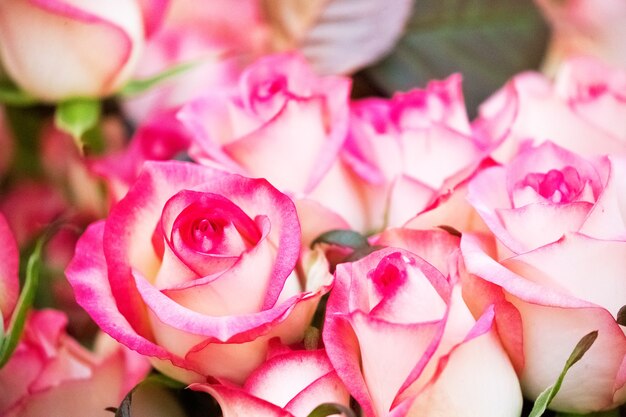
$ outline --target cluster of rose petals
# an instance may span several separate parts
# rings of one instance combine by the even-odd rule
[[[481,172],[470,182],[468,198],[496,238],[464,233],[461,244],[465,265],[469,274],[465,280],[464,291],[475,313],[495,303],[501,338],[518,370],[525,395],[534,399],[558,377],[567,358],[579,339],[591,331],[598,330],[598,338],[577,366],[569,371],[561,389],[550,405],[557,410],[582,413],[613,408],[626,400],[626,335],[615,319],[626,298],[626,284],[622,275],[626,264],[625,184],[626,162],[623,156],[615,155],[586,158],[546,141],[540,146],[527,148],[520,152],[506,165],[489,168]]]
[[[626,73],[597,61],[579,58],[563,64],[553,83],[539,74],[529,73],[518,75],[484,104],[473,126],[477,134],[499,146],[493,156],[505,165],[484,169],[468,182],[468,199],[494,236],[464,234],[461,245],[465,265],[469,274],[464,276],[464,294],[475,315],[494,305],[501,339],[517,369],[525,395],[532,400],[557,379],[568,356],[581,337],[596,329],[599,337],[578,366],[569,371],[561,389],[549,407],[568,412],[583,413],[614,408],[626,400],[624,362],[626,351],[624,331],[615,318],[623,303],[626,287],[621,280],[626,239],[623,212],[625,130],[621,122],[625,111]]]
[[[499,147],[491,156],[501,162],[507,162],[521,149],[533,144],[537,145],[548,140],[558,145],[586,156],[622,153],[626,152],[626,128],[623,121],[626,116],[626,71],[610,67],[600,61],[583,58],[568,60],[560,68],[553,81],[538,73],[528,72],[516,75],[499,91],[480,106],[478,118],[474,121],[473,126],[478,135]]]
[[[107,346],[105,342],[97,353],[91,353],[65,333],[66,318],[63,313],[51,310],[43,310],[30,315],[20,342],[8,363],[0,371],[0,413],[7,417],[44,417],[53,414],[71,417],[88,415],[105,417],[111,415],[105,408],[117,406],[131,388],[145,377],[149,367],[145,359],[117,344]]]
[[[515,372],[496,335],[493,308],[488,308],[475,321],[462,298],[456,267],[459,239],[443,231],[421,231],[405,229],[390,229],[376,239],[376,243],[386,247],[356,262],[338,265],[333,289],[328,301],[324,330],[324,340],[329,357],[338,374],[361,407],[365,416],[449,416],[453,415],[516,416],[521,412],[522,398]],[[476,361],[479,356],[487,358],[484,362]]]
[[[293,271],[300,256],[300,227],[292,201],[264,180],[246,178],[207,167],[181,162],[145,163],[144,170],[126,196],[114,207],[106,220],[92,224],[78,243],[75,257],[66,272],[79,302],[102,329],[120,342],[141,353],[154,358],[153,364],[160,370],[180,380],[202,382],[209,376],[241,383],[249,373],[264,361],[270,338],[279,337],[286,344],[300,342],[321,296],[327,291],[330,278],[324,258],[312,253],[302,264],[303,277]]]
[[[307,417],[312,410],[322,403],[334,403],[349,407],[349,394],[337,375],[324,350],[309,350],[307,351],[293,351],[271,352],[267,360],[248,377],[242,387],[218,384],[192,384],[191,389],[209,393],[218,401],[224,417],[231,417],[261,415],[271,417]]]
[[[105,3],[89,1],[65,0],[6,0],[0,6],[0,36],[3,40],[0,50],[0,56],[4,67],[13,80],[25,91],[44,101],[54,101],[77,97],[101,97],[113,93],[128,80],[139,57],[144,44],[147,29],[155,27],[162,16],[159,11],[167,2],[155,0],[112,0]]]
[[[391,99],[365,99],[352,103],[349,135],[341,157],[358,179],[352,186],[362,197],[365,210],[369,217],[366,230],[380,230],[383,226],[392,227],[401,226],[418,214],[431,210],[449,198],[453,190],[473,173],[488,154],[490,143],[484,143],[473,134],[467,115],[461,85],[461,78],[458,74],[441,81],[431,81],[425,89],[417,89],[404,93],[398,93]]]

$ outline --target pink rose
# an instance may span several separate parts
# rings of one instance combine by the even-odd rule
[[[590,59],[572,59],[561,66],[553,82],[541,74],[529,72],[517,75],[479,107],[479,115],[473,126],[477,133],[488,141],[493,141],[500,146],[492,156],[499,161],[507,161],[522,148],[549,140],[558,145],[586,156],[626,152],[626,130],[623,121],[626,116],[626,71],[611,68],[600,62]]]
[[[0,243],[2,241],[3,249],[0,253],[0,324],[5,330],[8,327],[13,310],[15,307],[19,293],[19,249],[15,238],[4,215],[0,214]]]
[[[283,191],[309,194],[316,188],[335,161],[346,134],[348,119],[348,102],[350,79],[342,77],[317,77],[301,56],[290,54],[264,57],[246,69],[240,78],[238,91],[233,94],[214,94],[198,100],[184,107],[179,116],[194,134],[190,155],[201,163],[221,165],[232,171],[255,177],[263,177]]]
[[[524,253],[556,241],[568,233],[578,232],[590,237],[608,240],[626,240],[626,225],[620,214],[620,206],[626,184],[623,179],[626,162],[623,157],[603,157],[586,159],[549,142],[522,151],[507,165],[488,168],[479,173],[469,184],[468,199],[500,242],[510,251],[516,254]]]
[[[398,93],[391,100],[367,99],[352,103],[349,135],[341,157],[353,173],[356,180],[352,188],[357,188],[369,218],[365,230],[378,230],[385,226],[401,226],[414,216],[441,204],[449,198],[455,188],[473,173],[489,152],[488,143],[483,143],[473,136],[466,112],[459,75],[454,75],[445,80],[430,82],[424,90],[417,89],[404,93]],[[458,210],[459,217],[470,216],[467,204],[465,210]],[[443,223],[450,223],[444,216]]]
[[[153,364],[167,374],[184,381],[204,381],[208,375],[242,383],[250,372],[264,361],[270,339],[278,336],[286,345],[300,341],[322,295],[327,291],[330,280],[325,259],[313,251],[303,260],[298,272],[294,271],[300,252],[300,227],[293,202],[264,180],[250,179],[201,166],[182,162],[148,163],[126,197],[113,207],[107,220],[91,225],[77,244],[76,254],[66,272],[78,300],[102,329],[120,342],[141,353],[154,358]]]
[[[145,11],[155,12],[155,7],[149,7],[152,0],[141,2],[134,0],[112,0],[105,2],[90,2],[71,0],[5,0],[0,6],[0,56],[3,65],[10,77],[25,91],[45,101],[55,101],[75,97],[99,97],[108,95],[114,92],[127,81],[133,70],[144,44],[144,18],[141,5],[145,3]],[[146,21],[158,17],[153,13],[145,15]]]
[[[199,8],[195,3],[184,0],[171,0],[164,20],[158,31],[146,43],[146,47],[137,65],[135,75],[138,79],[152,76],[180,64],[193,63],[193,67],[180,76],[171,79],[145,93],[126,101],[124,107],[132,119],[139,122],[147,118],[178,107],[193,99],[197,98],[209,91],[234,89],[239,76],[244,67],[266,50],[267,38],[266,28],[261,16],[261,4],[255,0],[240,0],[235,3],[213,2],[206,2]]]
[[[535,0],[552,27],[552,38],[545,59],[544,66],[547,72],[553,73],[560,63],[572,57],[583,55],[594,56],[626,69],[626,47],[623,40],[626,35],[626,4],[620,0],[567,0],[563,1]]]
[[[476,321],[463,301],[457,274],[457,256],[459,239],[443,231],[420,231],[405,229],[391,229],[373,241],[376,245],[388,246],[358,261],[337,265],[334,287],[328,300],[323,337],[328,355],[338,374],[352,395],[359,403],[366,417],[385,416],[448,416],[465,415],[488,416],[520,416],[522,397],[515,372],[496,335],[493,308],[487,308]],[[476,361],[478,357],[490,358],[484,362]]]
[[[95,353],[88,351],[65,333],[66,319],[62,313],[50,310],[32,312],[28,320],[21,340],[11,358],[0,371],[0,414],[6,417],[42,417],[51,415],[76,416],[99,416],[106,417],[112,415],[104,408],[109,407],[117,407],[127,392],[147,374],[149,367],[146,361],[138,355],[118,345],[107,346],[107,341],[103,340],[97,347],[100,351]]]
[[[532,399],[556,381],[567,358],[580,338],[593,330],[599,330],[598,338],[579,363],[568,372],[561,389],[550,405],[556,410],[582,414],[612,408],[626,401],[624,362],[626,358],[626,336],[615,318],[626,299],[626,282],[623,275],[626,267],[626,225],[624,221],[626,180],[626,161],[623,156],[586,159],[548,142],[540,146],[523,151],[506,166],[490,168],[478,174],[470,184],[469,199],[488,225],[497,240],[464,233],[461,246],[468,275],[464,293],[474,313],[479,313],[487,306],[495,304],[503,342],[517,367],[525,395]]]
[[[323,349],[313,351],[290,351],[275,353],[249,376],[242,388],[228,385],[208,384],[192,384],[191,389],[209,393],[218,401],[224,417],[251,416],[282,417],[307,417],[312,410],[322,403],[336,403],[349,407],[349,394],[337,375]]]

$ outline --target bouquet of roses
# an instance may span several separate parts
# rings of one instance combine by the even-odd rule
[[[626,4],[619,0],[514,1],[342,0],[257,0],[191,2],[179,0],[0,0],[0,416],[233,417],[421,417],[619,416],[626,411],[626,215]]]

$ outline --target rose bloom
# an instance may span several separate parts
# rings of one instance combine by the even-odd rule
[[[353,198],[360,198],[367,214],[366,230],[379,230],[385,227],[401,226],[417,215],[438,208],[437,213],[429,213],[429,218],[417,220],[415,226],[423,228],[440,224],[453,224],[462,229],[471,228],[472,218],[471,208],[463,200],[463,190],[451,198],[457,187],[470,177],[490,151],[490,143],[482,142],[474,136],[467,115],[462,90],[462,81],[460,75],[452,75],[446,80],[430,82],[425,89],[415,89],[408,92],[395,94],[392,99],[366,99],[352,103],[349,134],[341,155],[342,160],[352,173],[353,183],[345,187],[357,190]],[[452,210],[442,207],[449,199]]]
[[[533,399],[556,380],[576,343],[587,333],[598,329],[598,338],[579,363],[569,371],[559,392],[549,407],[556,410],[583,414],[613,408],[626,400],[624,361],[626,357],[626,335],[615,319],[626,298],[626,283],[623,278],[626,262],[626,225],[624,221],[626,180],[626,159],[614,156],[587,159],[548,142],[538,147],[524,150],[507,165],[486,169],[469,183],[469,199],[497,239],[464,233],[461,245],[464,261],[469,275],[464,283],[465,295],[475,313],[495,303],[497,320],[507,324],[500,327],[503,342],[518,370],[525,395]]]
[[[501,162],[508,161],[522,148],[549,140],[560,146],[587,156],[626,152],[626,128],[623,121],[626,116],[626,71],[615,69],[597,60],[580,58],[569,60],[560,67],[553,81],[538,73],[528,72],[517,75],[479,107],[479,115],[472,125],[477,135],[499,146],[492,157]]]
[[[391,229],[374,239],[376,245],[388,246],[352,263],[338,264],[335,274],[335,284],[328,301],[323,336],[328,355],[338,374],[352,395],[359,402],[365,417],[386,416],[519,416],[522,408],[522,397],[515,371],[497,337],[493,308],[487,308],[475,321],[462,298],[457,271],[459,238],[440,230],[422,231],[403,229]]]
[[[0,413],[6,417],[41,417],[53,415],[74,416],[100,416],[104,417],[112,415],[105,408],[118,406],[128,391],[148,374],[149,366],[145,359],[109,339],[100,339],[96,347],[96,352],[88,351],[65,333],[66,318],[60,311],[44,310],[39,312],[31,312],[20,342],[9,361],[0,371]]]
[[[149,117],[158,115],[176,108],[208,91],[234,89],[242,69],[267,49],[267,40],[266,25],[262,22],[261,3],[256,0],[240,0],[234,3],[214,1],[204,2],[200,8],[196,3],[183,0],[171,0],[163,21],[154,35],[147,40],[145,49],[137,65],[134,77],[139,78],[147,78],[180,64],[192,63],[192,67],[188,69],[180,76],[172,78],[142,94],[125,101],[124,108],[129,116],[138,123]]]
[[[190,155],[197,161],[207,164],[218,164],[232,171],[252,176],[265,178],[282,191],[296,192],[308,194],[315,188],[334,162],[345,137],[348,119],[348,100],[350,80],[344,77],[317,77],[301,56],[293,54],[265,56],[246,69],[240,77],[238,91],[233,94],[222,94],[208,95],[185,106],[179,115],[194,135]]]
[[[294,271],[300,252],[300,228],[294,205],[289,198],[261,179],[250,179],[190,163],[174,162],[147,162],[143,172],[125,197],[114,207],[106,220],[91,225],[77,244],[76,254],[66,272],[78,300],[102,329],[123,344],[154,359],[153,364],[164,373],[187,382],[205,382],[207,375],[242,383],[250,372],[264,361],[270,339],[277,337],[285,344],[300,342],[322,295],[327,292],[330,279],[327,262],[320,254],[312,252],[302,259],[298,272]]]
[[[249,376],[242,388],[234,386],[213,384],[191,384],[190,389],[209,393],[218,401],[224,417],[250,416],[261,415],[268,417],[307,417],[314,408],[323,403],[334,403],[349,406],[350,399],[347,391],[334,370],[324,350],[288,351],[271,352],[269,358]]]
[[[623,40],[626,35],[626,4],[620,0],[569,0],[563,1],[535,0],[552,27],[552,38],[545,58],[544,67],[548,73],[553,73],[560,63],[572,57],[581,55],[594,56],[612,64],[626,68],[626,47]]]
[[[0,5],[0,56],[3,66],[11,78],[25,91],[44,101],[56,101],[74,97],[101,97],[113,93],[127,81],[133,70],[143,47],[145,34],[144,29],[157,25],[160,14],[158,9],[164,7],[163,1],[111,0],[106,2],[67,0],[4,0]]]

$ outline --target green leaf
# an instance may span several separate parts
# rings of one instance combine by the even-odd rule
[[[536,400],[534,405],[528,417],[537,417],[542,416],[550,403],[559,391],[566,374],[571,367],[582,358],[594,343],[598,335],[597,329],[582,337],[567,360],[563,369],[556,382],[541,393]]]
[[[74,99],[59,103],[56,109],[54,121],[57,128],[71,135],[74,139],[81,152],[83,148],[83,135],[89,130],[95,127],[99,121],[101,112],[101,104],[99,100],[95,99],[82,98],[80,99]]]
[[[180,75],[198,65],[202,61],[197,60],[189,62],[186,62],[176,65],[148,78],[132,80],[127,83],[118,93],[123,97],[129,97],[140,94],[165,81]]]
[[[21,107],[30,106],[38,104],[38,100],[34,97],[27,93],[19,89],[18,87],[7,80],[2,80],[0,83],[0,102],[12,106]]]
[[[149,375],[131,390],[127,394],[122,401],[117,409],[111,407],[106,410],[110,411],[115,410],[115,417],[132,417],[131,413],[133,396],[138,390],[150,384],[159,385],[166,388],[178,390],[178,389],[182,389],[186,386],[178,381],[177,381],[162,374],[156,373],[155,373]]]
[[[424,86],[430,79],[442,79],[455,72],[462,72],[464,79],[464,91],[468,108],[473,109],[514,74],[523,70],[540,66],[547,42],[548,29],[532,1],[509,0],[419,0],[414,3],[412,15],[407,25],[405,33],[389,56],[364,72],[365,76],[379,88],[390,94],[395,91]]]
[[[307,417],[325,417],[330,415],[341,414],[343,413],[345,417],[356,417],[355,413],[349,408],[339,404],[333,403],[325,403],[316,407]]]
[[[33,303],[39,279],[39,275],[41,266],[41,255],[43,246],[46,240],[46,235],[38,240],[34,250],[28,260],[26,274],[26,279],[15,308],[12,315],[8,330],[0,346],[0,369],[6,364],[17,345],[19,341],[24,327],[28,312]]]
[[[352,248],[353,249],[359,249],[369,247],[369,243],[366,237],[352,230],[336,229],[324,233],[317,237],[311,244],[311,248],[318,244],[323,243]]]
[[[626,326],[626,305],[622,307],[621,307],[617,314],[616,320],[618,324],[623,325],[621,326]]]

